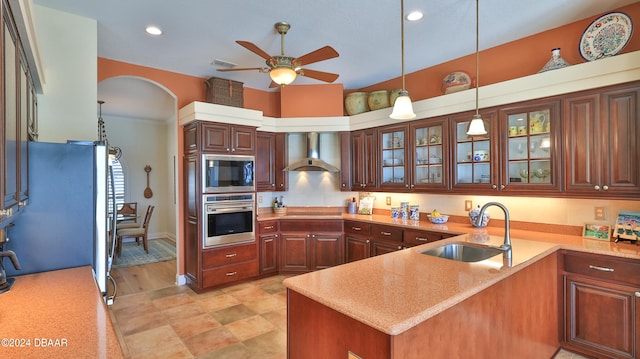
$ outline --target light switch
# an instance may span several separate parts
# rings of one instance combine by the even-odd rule
[[[391,198],[392,197],[388,196],[386,198],[386,205],[391,205]]]
[[[594,216],[596,220],[605,220],[606,216],[605,215],[605,208],[603,207],[595,207],[595,212]]]
[[[470,211],[472,208],[472,200],[465,200],[465,211]]]

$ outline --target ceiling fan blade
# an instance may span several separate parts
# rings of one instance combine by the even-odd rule
[[[252,43],[247,41],[237,40],[236,42],[240,45],[251,51],[266,60],[272,59],[272,56],[267,53],[261,49],[256,45]]]
[[[325,60],[332,58],[338,57],[339,55],[336,50],[329,46],[326,46],[321,48],[301,56],[295,59],[294,63],[302,65],[306,65],[317,62]]]
[[[314,70],[305,69],[301,69],[300,71],[300,75],[316,79],[322,81],[330,83],[334,82],[339,76],[338,74],[325,72]]]
[[[253,70],[257,70],[261,72],[267,72],[270,70],[267,68],[259,67],[255,67],[253,68],[227,68],[217,69],[217,71],[223,72],[236,71]]]

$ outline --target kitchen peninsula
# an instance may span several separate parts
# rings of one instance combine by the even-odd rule
[[[563,343],[563,285],[560,275],[565,251],[588,252],[620,257],[634,266],[640,266],[640,246],[590,240],[575,236],[512,230],[513,258],[509,264],[500,255],[477,263],[464,263],[425,255],[420,252],[450,242],[468,242],[495,245],[503,244],[502,232],[498,227],[480,231],[467,227],[467,234],[294,277],[285,280],[289,295],[288,332],[289,357],[323,358],[328,357],[346,357],[350,351],[354,358],[410,358],[501,357],[534,358],[551,357]],[[458,231],[465,226],[452,224]],[[370,217],[346,215],[344,217]]]

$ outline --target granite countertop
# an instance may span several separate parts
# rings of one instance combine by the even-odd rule
[[[468,298],[562,248],[571,250],[612,255],[640,260],[640,246],[627,243],[618,243],[588,239],[579,236],[511,229],[513,256],[511,266],[506,266],[501,255],[480,262],[465,263],[424,255],[421,251],[450,242],[468,242],[486,245],[499,245],[503,243],[504,228],[500,227],[474,228],[470,224],[456,223],[437,225],[426,222],[399,223],[387,216],[369,216],[344,214],[343,218],[366,222],[387,224],[419,229],[463,234],[440,241],[409,248],[391,253],[289,278],[283,282],[289,288],[318,302],[390,335],[397,335]]]
[[[0,358],[123,358],[122,352],[105,304],[93,276],[91,267],[87,266],[19,276],[10,291],[0,295],[0,341]]]

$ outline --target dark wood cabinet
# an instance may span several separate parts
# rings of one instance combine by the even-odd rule
[[[278,225],[278,221],[266,221],[258,223],[259,241],[260,250],[259,255],[259,262],[260,274],[276,273],[278,269],[278,264],[277,260],[278,256],[278,239],[279,241]]]
[[[378,129],[378,141],[379,149],[378,153],[379,163],[379,171],[377,175],[379,179],[379,186],[380,190],[393,191],[401,190],[405,191],[409,189],[409,179],[410,175],[409,158],[409,154],[407,141],[408,137],[408,125],[385,126]]]
[[[326,268],[344,263],[344,255],[342,235],[342,220],[280,220],[280,246],[279,250],[280,260],[279,270],[283,273],[301,273]]]
[[[340,150],[340,191],[351,191],[352,187],[352,173],[353,169],[351,159],[351,133],[344,131],[339,133]]]
[[[450,170],[450,147],[448,123],[446,118],[433,118],[435,119],[422,120],[411,123],[409,130],[410,136],[408,143],[408,147],[412,149],[409,153],[409,158],[410,164],[406,167],[411,170],[408,175],[409,181],[409,187],[412,191],[421,192],[440,192],[449,187],[450,178],[449,174]]]
[[[428,231],[414,230],[403,230],[403,243],[407,246],[414,246],[429,243],[447,238],[455,235]]]
[[[287,138],[285,133],[276,133],[257,131],[255,171],[256,191],[285,191],[288,189],[287,180],[287,174],[283,170],[287,164]]]
[[[566,179],[566,193],[583,197],[640,197],[640,125],[638,121],[640,114],[640,84],[634,84],[620,85],[604,90],[600,89],[569,96],[564,100],[564,116]]]
[[[346,262],[351,262],[367,258],[371,256],[371,225],[367,223],[344,220],[344,232],[346,248]]]
[[[375,256],[399,250],[407,247],[402,243],[403,238],[403,229],[399,227],[377,224],[371,224],[371,256]]]
[[[600,358],[636,358],[640,352],[640,337],[638,333],[640,326],[640,262],[636,260],[617,258],[609,256],[572,252],[567,251],[562,254],[564,293],[564,316],[563,320],[564,346],[569,349]]]
[[[215,152],[216,144],[224,144],[231,143],[236,150],[229,152],[235,154],[253,155],[255,151],[255,131],[254,127],[222,124],[200,121],[194,121],[184,126],[183,133],[184,156],[183,161],[184,191],[183,206],[184,212],[185,272],[188,285],[197,292],[257,276],[259,272],[258,240],[246,244],[225,246],[218,248],[204,249],[204,219],[202,199],[202,154]],[[223,133],[226,139],[219,137]]]
[[[0,43],[1,47],[0,58],[2,88],[0,102],[0,158],[2,158],[0,170],[0,222],[4,222],[5,218],[11,217],[27,205],[28,194],[28,144],[31,125],[37,131],[36,117],[34,111],[37,107],[34,86],[30,71],[11,10],[7,2],[3,1],[0,7]],[[32,139],[38,138],[35,132]]]
[[[373,189],[377,187],[377,173],[378,169],[377,152],[377,145],[378,141],[376,129],[367,129],[352,132],[350,144],[351,146],[351,186],[353,190],[362,190]]]

